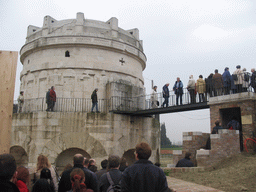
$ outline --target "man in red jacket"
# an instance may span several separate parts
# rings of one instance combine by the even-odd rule
[[[52,86],[50,92],[50,96],[49,94],[50,98],[50,109],[52,112],[55,105],[56,99],[56,95],[55,88],[56,87]]]

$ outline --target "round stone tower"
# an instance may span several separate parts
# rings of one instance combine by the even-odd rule
[[[20,78],[21,82],[21,89],[24,93],[25,100],[22,113],[13,114],[11,152],[16,158],[18,164],[32,167],[35,166],[38,154],[44,154],[48,156],[49,160],[61,169],[68,163],[72,163],[73,154],[80,153],[89,158],[95,158],[99,167],[100,161],[112,154],[126,157],[130,164],[134,161],[134,152],[136,144],[143,141],[149,143],[152,148],[151,160],[154,162],[159,161],[160,139],[160,128],[158,120],[153,117],[130,116],[120,113],[114,113],[113,111],[143,108],[145,100],[144,96],[144,83],[142,72],[146,66],[146,58],[143,52],[142,42],[139,38],[139,29],[124,30],[118,27],[118,19],[112,18],[106,22],[84,19],[84,13],[77,13],[77,18],[73,19],[58,21],[49,16],[45,16],[42,28],[29,25],[25,45],[21,48],[20,57],[23,67]],[[45,112],[45,100],[46,93],[51,86],[55,86],[57,97],[55,112]],[[98,94],[100,113],[91,113],[91,95],[94,88],[98,88]]]
[[[107,98],[106,93],[106,86],[108,82],[115,82],[121,80],[128,82],[137,87],[143,88],[144,81],[142,76],[142,72],[146,66],[146,58],[143,52],[142,42],[139,38],[139,33],[138,29],[124,30],[118,27],[118,22],[117,18],[112,18],[106,22],[84,19],[84,13],[77,13],[77,19],[71,19],[58,21],[49,16],[45,16],[42,28],[33,26],[29,26],[27,32],[26,44],[21,48],[20,57],[23,67],[20,78],[21,82],[21,88],[26,94],[24,95],[25,99],[39,98],[44,97],[48,89],[54,85],[56,89],[56,93],[59,98],[90,98],[91,93],[96,87],[99,89],[98,98]]]

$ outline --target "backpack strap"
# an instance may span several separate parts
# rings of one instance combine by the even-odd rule
[[[112,181],[109,171],[108,173],[107,171],[107,178],[110,184],[110,185],[114,185],[113,179]]]

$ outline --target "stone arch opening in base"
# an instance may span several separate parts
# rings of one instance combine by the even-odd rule
[[[90,159],[91,157],[85,150],[77,148],[70,148],[68,149],[67,149],[60,153],[56,159],[56,167],[58,168],[58,172],[61,173],[64,169],[64,168],[67,164],[71,164],[73,167],[73,158],[75,154],[81,154],[85,157]]]
[[[28,165],[28,156],[25,150],[20,146],[14,146],[10,148],[10,155],[11,153],[14,157],[16,161],[17,167],[22,165],[23,166],[27,167]]]
[[[230,121],[235,117],[240,124],[240,130],[239,128],[240,138],[240,150],[243,151],[243,139],[242,134],[243,136],[242,131],[243,133],[242,129],[241,116],[241,111],[240,107],[231,107],[233,108],[228,108],[220,109],[220,114],[222,121],[222,127],[226,129],[228,129],[227,125],[229,122]]]
[[[128,164],[129,165],[135,164],[133,163],[136,161],[135,156],[134,152],[135,154],[135,149],[129,149],[131,150],[126,150],[128,151],[124,152],[123,156],[126,160]]]

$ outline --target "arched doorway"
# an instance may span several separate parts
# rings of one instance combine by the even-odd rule
[[[87,158],[91,158],[91,157],[85,150],[77,148],[70,148],[60,153],[56,159],[56,167],[58,168],[58,172],[61,173],[64,169],[64,168],[67,164],[71,164],[73,167],[73,158],[75,154],[81,154],[85,157]]]
[[[126,160],[129,166],[130,165],[134,164],[135,160],[136,162],[134,151],[135,153],[135,149],[129,149],[131,150],[126,150],[128,151],[124,152],[123,156]]]
[[[14,157],[16,161],[17,167],[22,165],[23,166],[27,167],[28,165],[28,156],[25,150],[20,146],[14,146],[10,148],[10,155],[11,153]]]

